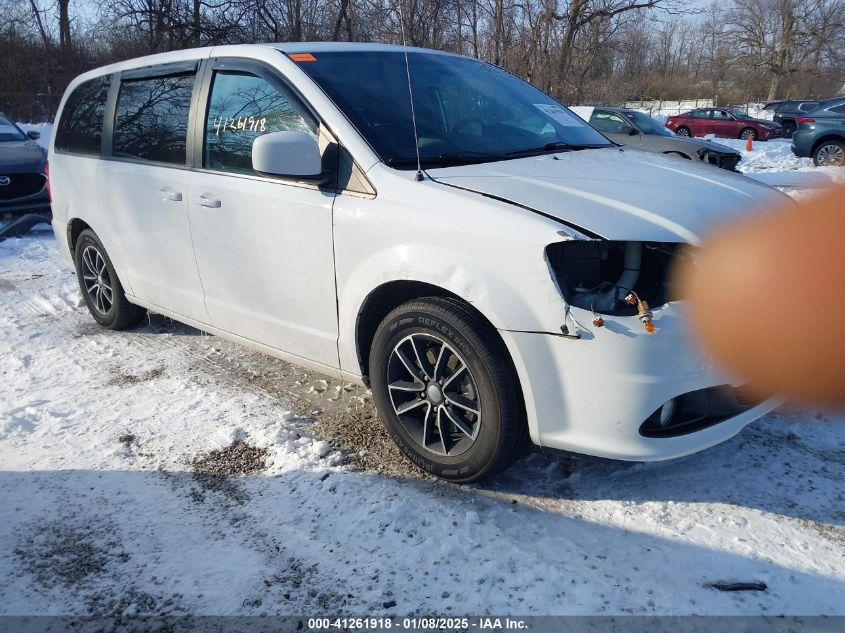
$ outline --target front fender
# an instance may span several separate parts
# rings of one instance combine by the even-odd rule
[[[381,185],[378,199],[338,199],[335,204],[334,222],[338,301],[340,366],[344,371],[360,374],[356,343],[356,322],[369,295],[384,284],[396,281],[413,281],[433,285],[466,300],[499,330],[528,331],[559,333],[564,320],[565,305],[552,279],[545,255],[545,245],[563,239],[559,233],[563,227],[555,222],[511,205],[429,182],[418,184],[421,200],[429,199],[431,204],[422,209],[415,204],[392,202]]]

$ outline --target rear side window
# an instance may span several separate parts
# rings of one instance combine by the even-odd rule
[[[188,120],[195,74],[186,74],[122,81],[117,101],[113,137],[113,154],[118,157],[138,158],[156,162],[182,165],[186,164]]]
[[[798,109],[802,112],[807,112],[812,110],[818,107],[818,102],[808,102],[799,105]]]
[[[220,72],[215,73],[212,85],[205,131],[204,154],[203,165],[208,168],[222,171],[242,173],[253,173],[251,156],[253,141],[260,136],[271,132],[288,131],[304,132],[316,138],[317,128],[315,123],[306,121],[288,97],[265,79],[245,72]]]
[[[76,87],[67,100],[58,123],[54,145],[56,150],[87,154],[100,154],[102,132],[107,98],[111,82],[111,74],[85,82]]]

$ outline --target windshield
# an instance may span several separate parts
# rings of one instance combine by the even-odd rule
[[[20,130],[10,119],[3,115],[0,115],[0,142],[19,141],[23,141],[27,138]]]
[[[530,84],[497,67],[474,59],[450,55],[409,51],[408,57],[421,159],[426,166],[500,160],[546,152],[612,145],[608,140],[559,103]],[[300,67],[324,90],[368,142],[381,159],[396,168],[412,169],[417,165],[404,52],[400,51],[345,51],[314,54],[314,61],[301,62]]]
[[[634,123],[644,134],[649,135],[675,136],[675,133],[667,128],[655,119],[643,113],[634,111],[625,112],[626,117]]]

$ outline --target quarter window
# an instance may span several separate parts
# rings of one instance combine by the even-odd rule
[[[289,98],[266,79],[244,72],[220,71],[215,73],[212,85],[206,124],[203,163],[205,167],[215,170],[253,174],[251,155],[253,141],[264,134],[283,131],[299,131],[317,138],[317,125],[307,121]]]
[[[158,162],[182,165],[186,163],[186,144],[188,123],[194,76],[189,74],[123,81],[117,101],[113,144],[115,156],[137,158]]]
[[[57,150],[87,154],[100,154],[102,131],[107,99],[112,77],[108,75],[87,81],[77,86],[68,98],[63,109],[58,123],[54,145]]]

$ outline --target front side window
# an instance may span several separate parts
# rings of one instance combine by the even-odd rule
[[[102,131],[107,99],[112,77],[109,75],[84,82],[75,88],[66,101],[58,123],[54,145],[56,150],[89,154],[100,154]]]
[[[382,160],[393,167],[410,169],[416,166],[416,140],[423,163],[430,166],[499,160],[564,149],[613,146],[606,138],[561,104],[532,85],[497,67],[474,59],[444,54],[410,51],[407,55],[413,93],[417,135],[415,139],[404,53],[400,51],[346,51],[313,54],[299,65],[330,97]]]
[[[186,163],[187,131],[194,77],[192,73],[187,74],[129,80],[122,82],[116,108],[113,141],[113,154],[118,157],[138,158],[156,162],[182,165]]]
[[[595,128],[604,133],[611,134],[630,134],[631,126],[619,115],[611,112],[603,111],[596,111],[590,119],[590,124]]]
[[[26,135],[15,125],[15,123],[5,116],[0,114],[0,142],[18,141],[22,141],[27,139]]]
[[[730,120],[733,118],[729,112],[724,110],[713,110],[713,119],[724,120]]]
[[[832,112],[840,114],[845,114],[845,104],[842,104],[828,109]]]
[[[675,136],[675,133],[666,127],[657,120],[646,114],[636,111],[630,111],[625,113],[626,117],[635,124],[635,125],[643,134],[650,135]]]
[[[215,73],[210,96],[205,132],[203,166],[210,169],[240,173],[253,173],[251,155],[253,141],[260,136],[271,132],[290,131],[303,132],[317,138],[317,127],[315,123],[307,121],[302,114],[284,94],[267,80],[249,73],[233,71],[220,71]]]

